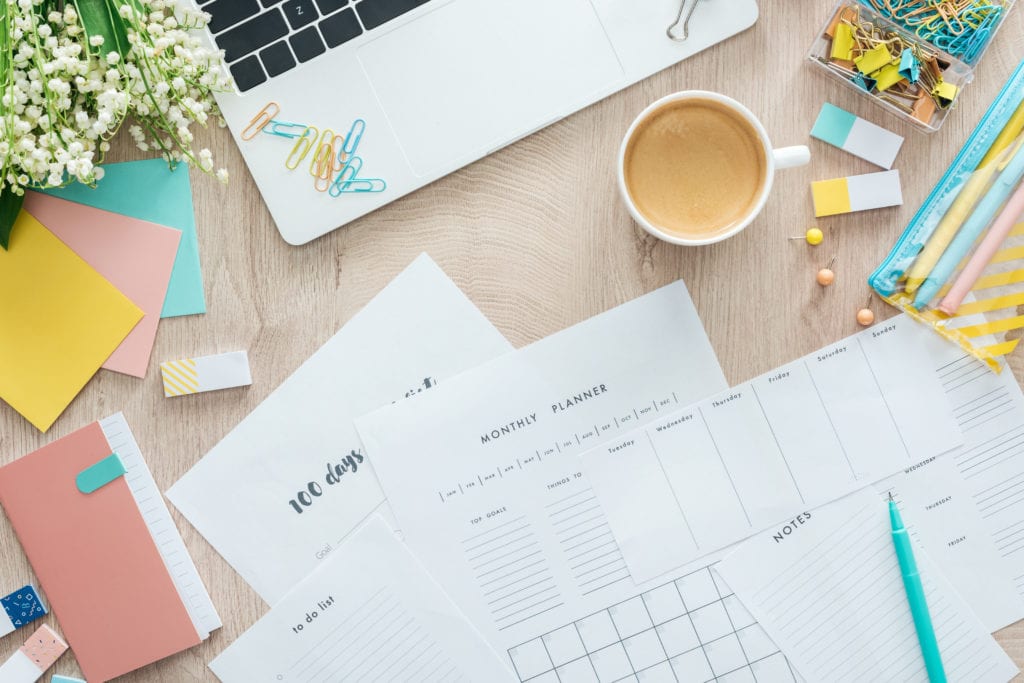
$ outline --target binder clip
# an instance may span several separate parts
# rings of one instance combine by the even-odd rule
[[[666,33],[671,40],[678,42],[684,42],[688,37],[688,24],[697,5],[700,0],[681,0],[679,12],[674,22],[667,28]],[[681,23],[681,34],[677,34],[675,30]],[[687,3],[689,2],[689,8],[687,11]]]

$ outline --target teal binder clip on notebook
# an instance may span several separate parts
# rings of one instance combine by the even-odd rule
[[[900,237],[888,256],[869,278],[869,284],[885,300],[952,341],[997,371],[1001,368],[1000,357],[1012,351],[1018,343],[1018,334],[1007,335],[1024,327],[1024,316],[1017,310],[1024,305],[1024,216],[1013,216],[1007,199],[1024,180],[1024,62],[1019,64],[953,162]],[[981,244],[986,245],[977,258],[971,257]],[[955,296],[944,297],[956,285]]]

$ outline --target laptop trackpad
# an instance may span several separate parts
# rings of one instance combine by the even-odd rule
[[[358,55],[415,174],[422,176],[453,168],[453,162],[468,161],[576,109],[621,81],[623,74],[619,61],[589,0],[455,0],[360,47]]]

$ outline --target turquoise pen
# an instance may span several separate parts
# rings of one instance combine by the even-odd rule
[[[912,549],[911,540],[903,523],[898,509],[890,492],[889,507],[893,540],[908,600],[930,683],[943,683],[947,681],[938,647],[937,641],[927,604],[925,594]]]

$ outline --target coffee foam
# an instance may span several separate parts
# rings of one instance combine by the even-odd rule
[[[627,189],[638,210],[650,223],[666,232],[685,238],[704,239],[725,233],[742,221],[756,208],[766,182],[767,162],[759,133],[746,118],[726,105],[707,99],[687,99],[668,103],[648,115],[635,129],[627,145],[623,169]]]

